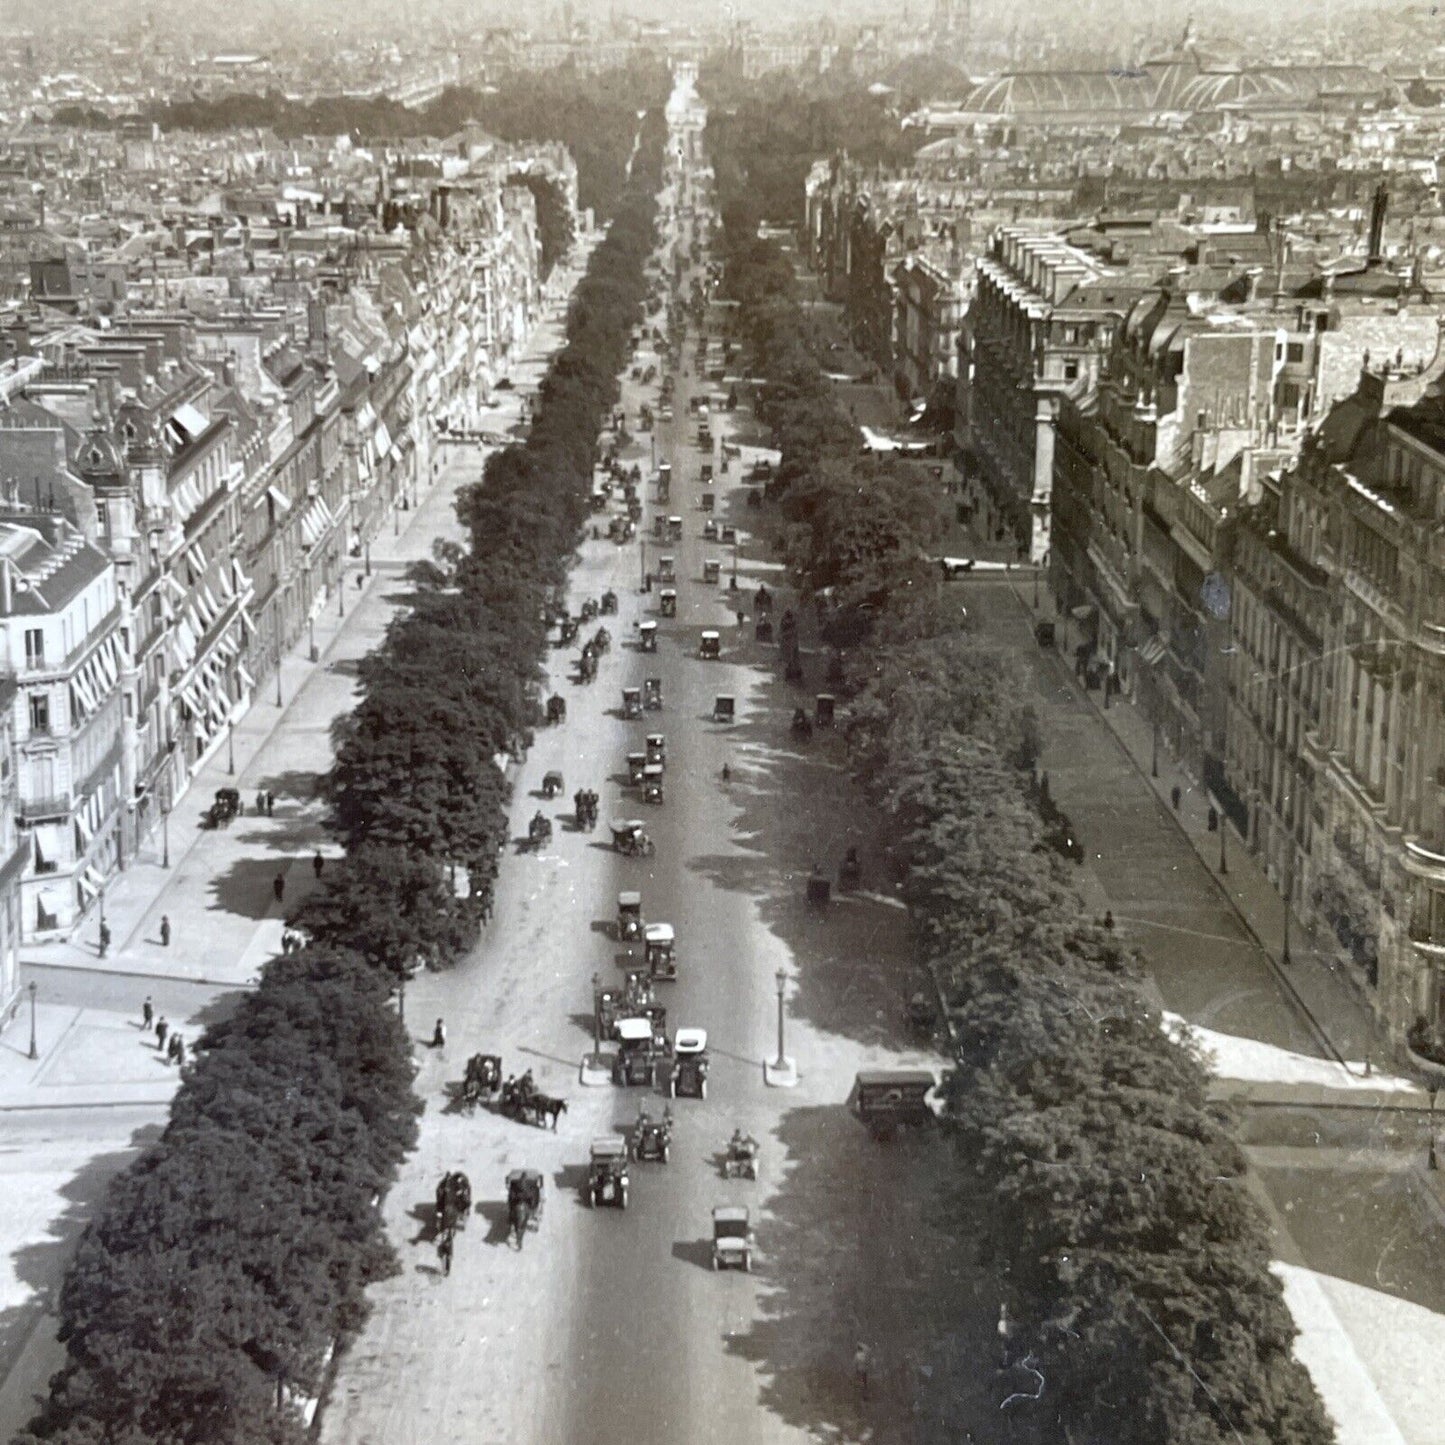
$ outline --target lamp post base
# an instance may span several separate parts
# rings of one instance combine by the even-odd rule
[[[770,1087],[786,1088],[797,1087],[798,1075],[796,1064],[792,1058],[785,1057],[780,1059],[765,1061],[763,1066],[765,1084]]]
[[[612,1084],[612,1060],[609,1055],[598,1052],[593,1052],[583,1056],[579,1072],[579,1081],[581,1085],[588,1087],[606,1086]]]

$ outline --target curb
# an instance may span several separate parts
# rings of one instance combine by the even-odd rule
[[[189,984],[197,986],[229,989],[250,990],[259,986],[255,980],[242,981],[196,978],[178,974],[153,972],[140,969],[125,969],[105,967],[98,960],[94,963],[20,959],[21,969],[45,969],[105,974],[117,977],[143,979],[159,982]]]

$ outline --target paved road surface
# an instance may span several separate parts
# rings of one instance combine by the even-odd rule
[[[449,1021],[446,1053],[425,1053],[417,1085],[428,1102],[420,1143],[386,1205],[404,1271],[372,1292],[375,1318],[342,1363],[321,1431],[326,1441],[399,1445],[442,1438],[590,1445],[864,1439],[881,1417],[906,1420],[909,1440],[946,1439],[966,1405],[993,1412],[994,1374],[975,1368],[994,1303],[980,1304],[976,1340],[956,1335],[959,1304],[976,1287],[945,1244],[922,1177],[948,1172],[946,1152],[931,1139],[880,1149],[840,1107],[857,1067],[914,1056],[900,1050],[901,1003],[908,989],[906,915],[879,879],[883,867],[833,741],[797,751],[786,728],[796,697],[778,681],[777,655],[736,625],[728,589],[701,583],[703,558],[727,553],[703,541],[698,462],[686,406],[693,377],[680,382],[673,423],[658,436],[658,454],[675,462],[671,511],[685,517],[685,540],[666,549],[678,562],[679,618],[662,624],[656,657],[627,645],[657,596],[638,594],[639,550],[588,540],[573,578],[575,600],[614,586],[623,602],[596,685],[559,684],[570,708],[566,726],[541,733],[522,771],[513,831],[540,805],[531,794],[548,768],[603,795],[597,834],[571,832],[569,804],[550,806],[557,829],[550,849],[505,863],[493,926],[464,967],[408,989],[408,1012],[422,1032],[439,1013]],[[618,981],[629,958],[608,933],[619,887],[641,887],[646,917],[676,925],[681,978],[662,987],[670,1024],[707,1027],[714,1064],[707,1101],[679,1100],[672,1163],[635,1166],[632,1208],[586,1210],[579,1193],[590,1138],[634,1120],[643,1091],[578,1087],[578,1061],[590,1044],[591,976]],[[507,1073],[532,1067],[541,1088],[569,1099],[555,1136],[482,1113],[471,1119],[447,1112],[444,1091],[474,1050],[501,1051]],[[456,1165],[468,1170],[479,1203],[448,1279],[440,1278],[423,1222],[438,1174]],[[754,1275],[715,1275],[710,1268],[710,1208],[726,1201],[753,1207],[760,1255]],[[504,1174],[524,1164],[545,1170],[549,1191],[542,1226],[519,1254],[503,1241]],[[862,846],[866,890],[819,915],[802,903],[803,879],[815,858],[832,871],[850,842]],[[666,804],[649,810],[624,785],[624,758],[653,729],[667,735]],[[788,970],[789,1044],[802,1078],[792,1093],[765,1089],[760,1062],[776,1050],[776,969]],[[735,1124],[763,1140],[761,1182],[722,1181],[717,1155]],[[648,862],[620,858],[605,844],[609,816],[645,816],[659,848]],[[621,687],[661,676],[666,709],[638,724],[618,717]],[[850,1362],[859,1338],[872,1342],[880,1375],[866,1405],[855,1395]],[[745,539],[740,564],[746,611],[758,580],[778,583],[777,568]],[[748,524],[735,474],[719,478],[719,518]],[[972,1357],[963,1401],[940,1388],[963,1353]],[[723,632],[723,660],[705,663],[695,654],[704,627]],[[735,695],[739,718],[730,728],[711,721],[715,694]],[[550,659],[560,679],[572,649]]]

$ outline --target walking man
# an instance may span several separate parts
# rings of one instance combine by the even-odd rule
[[[99,958],[106,958],[112,937],[110,927],[104,920],[99,925]]]
[[[278,871],[273,880],[273,892],[275,900],[279,903],[283,901],[284,897],[285,885],[284,875]]]
[[[160,924],[160,930],[161,942],[163,947],[168,947],[171,939],[171,925],[168,916],[163,915]]]
[[[142,1011],[143,1019],[143,1029],[149,1031],[153,1028],[155,1017],[152,997],[148,996],[144,999]]]
[[[319,849],[314,856],[312,864],[315,878],[319,881],[324,868],[324,859]]]
[[[869,1397],[869,1382],[872,1363],[871,1351],[865,1343],[859,1342],[855,1350],[854,1363],[855,1381],[858,1387],[861,1398],[866,1401]]]
[[[275,795],[273,791],[268,790],[266,793],[266,816],[271,817],[274,813]]]
[[[437,1018],[431,1042],[432,1047],[437,1048],[441,1048],[445,1046],[446,1040],[446,1035],[444,1022],[442,1018]]]
[[[257,795],[256,806],[256,812],[257,816],[262,816],[266,814],[267,810],[266,804],[267,800],[267,795],[264,790],[260,790]]]
[[[170,1025],[164,1016],[160,1016],[156,1022],[155,1029],[158,1051],[164,1051],[166,1044],[166,1040]]]

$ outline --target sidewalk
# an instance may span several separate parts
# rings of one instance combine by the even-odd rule
[[[1101,693],[1086,690],[1061,657],[1055,657],[1060,677],[1066,675],[1073,690],[1106,724],[1140,776],[1145,779],[1214,878],[1242,923],[1268,959],[1283,990],[1308,1020],[1331,1054],[1359,1077],[1391,1059],[1391,1050],[1368,1005],[1337,959],[1315,945],[1297,918],[1290,923],[1290,963],[1282,964],[1284,902],[1243,841],[1221,814],[1226,871],[1220,874],[1221,834],[1208,831],[1209,799],[1206,790],[1187,775],[1160,742],[1157,778],[1152,777],[1154,730],[1122,695],[1104,706]],[[1012,578],[1009,585],[1022,612],[1031,619],[1036,615]],[[1046,593],[1040,615],[1053,615],[1057,607]],[[1176,785],[1181,793],[1179,808],[1173,809],[1171,795]]]
[[[169,1100],[176,1078],[139,1039],[139,1004],[151,982],[179,981],[252,988],[267,960],[279,951],[285,918],[316,884],[312,859],[337,855],[315,787],[331,761],[330,725],[355,704],[354,661],[375,648],[401,599],[394,585],[412,562],[430,557],[437,536],[462,537],[453,506],[455,490],[478,479],[490,450],[471,445],[445,448],[437,476],[418,478],[418,506],[399,514],[371,541],[369,574],[360,558],[350,561],[340,599],[334,590],[322,599],[307,634],[281,664],[279,707],[276,675],[266,679],[229,735],[221,736],[168,818],[104,890],[103,910],[113,941],[104,960],[98,950],[99,909],[93,909],[65,940],[25,944],[21,951],[22,974],[37,985],[36,1026],[39,1060],[29,1061],[30,1008],[26,999],[0,1032],[0,1109],[52,1103],[151,1103]],[[535,393],[562,334],[565,310],[545,305],[526,347],[509,370],[514,389],[501,393],[482,424],[507,433],[519,422],[523,399]],[[128,1019],[106,1009],[80,1008],[47,997],[46,976],[50,970],[80,970],[135,979],[136,1014]],[[225,829],[202,829],[201,817],[221,787],[239,788],[245,812]],[[551,282],[551,294],[570,291],[587,259],[585,243],[576,262]],[[276,793],[274,816],[261,816],[255,797],[262,788]],[[171,922],[171,945],[161,945],[161,918]],[[282,879],[283,898],[275,897],[275,879]]]

